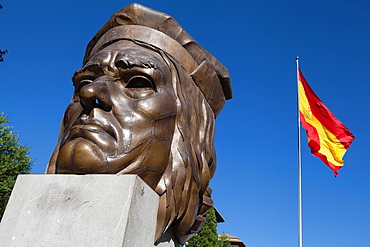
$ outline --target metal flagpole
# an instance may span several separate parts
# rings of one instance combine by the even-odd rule
[[[303,235],[302,226],[302,177],[301,156],[301,137],[300,139],[301,134],[300,127],[300,121],[299,100],[299,57],[296,57],[297,73],[297,100],[298,130],[298,246],[301,247],[303,246],[302,235]]]

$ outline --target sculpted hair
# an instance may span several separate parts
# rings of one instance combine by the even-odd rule
[[[203,95],[188,73],[170,56],[160,51],[164,59],[169,66],[172,76],[172,81],[174,90],[177,97],[177,113],[176,124],[171,149],[171,156],[169,165],[155,191],[161,196],[160,199],[156,238],[166,231],[171,224],[175,234],[182,244],[184,243],[199,231],[203,225],[205,220],[204,216],[213,205],[213,202],[210,197],[210,191],[208,185],[215,172],[214,125],[214,113]]]

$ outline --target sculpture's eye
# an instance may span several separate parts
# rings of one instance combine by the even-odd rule
[[[139,75],[137,76],[133,76],[128,82],[126,86],[126,88],[150,88],[154,89],[154,87],[151,81],[147,78],[143,76]]]
[[[155,94],[156,92],[156,87],[151,77],[144,75],[135,75],[128,79],[128,80],[124,90],[126,95],[130,97],[130,98],[139,99],[144,99],[149,97]]]

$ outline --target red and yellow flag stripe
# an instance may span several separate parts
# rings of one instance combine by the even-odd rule
[[[317,96],[306,81],[300,69],[298,69],[298,88],[299,104],[300,118],[302,125],[306,130],[308,141],[308,145],[313,155],[320,158],[328,167],[334,171],[334,175],[338,176],[338,170],[344,165],[343,156],[354,139],[354,135],[336,118]]]

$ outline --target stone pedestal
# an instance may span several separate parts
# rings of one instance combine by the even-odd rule
[[[1,246],[30,246],[45,247],[55,246],[62,247],[81,246],[90,247],[109,246],[140,247],[153,246],[159,197],[155,192],[136,175],[19,175],[0,226],[0,240]]]

